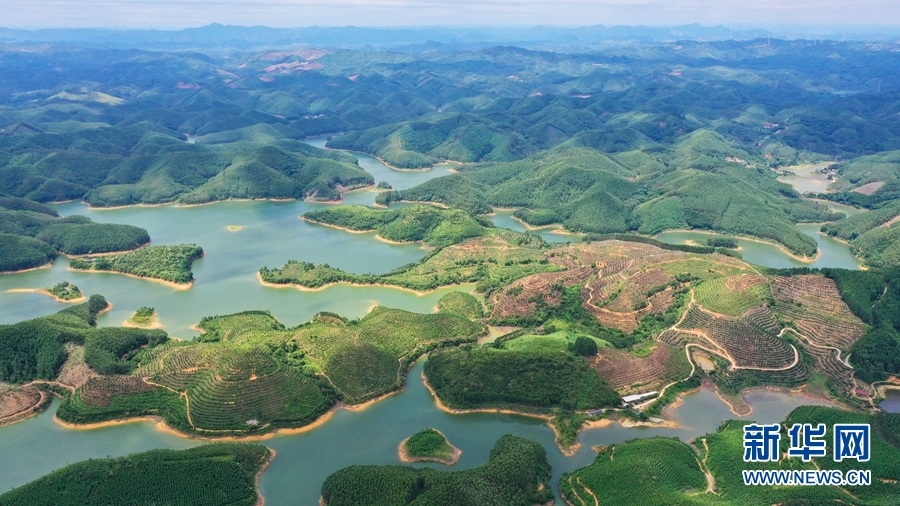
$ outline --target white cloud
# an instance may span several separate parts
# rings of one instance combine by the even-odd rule
[[[292,26],[327,25],[388,26],[411,25],[478,25],[545,24],[552,25],[629,24],[668,25],[698,22],[703,24],[766,23],[869,25],[896,24],[900,16],[900,3],[895,0],[797,0],[793,2],[782,0],[565,0],[551,2],[541,0],[194,0],[0,0],[0,26],[13,27],[136,27],[179,28],[216,22],[243,25]]]

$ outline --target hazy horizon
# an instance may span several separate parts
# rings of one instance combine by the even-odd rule
[[[454,2],[443,0],[332,0],[326,4],[304,0],[268,0],[224,1],[200,0],[172,1],[122,0],[110,1],[82,0],[29,1],[21,0],[0,0],[5,19],[0,23],[4,28],[19,29],[76,28],[173,30],[203,26],[213,23],[242,26],[263,26],[279,28],[359,26],[389,28],[414,27],[450,27],[531,26],[576,27],[598,25],[615,25],[666,27],[696,23],[704,26],[727,25],[737,28],[785,25],[788,20],[791,26],[830,30],[895,28],[900,17],[900,3],[877,0],[862,0],[852,3],[835,0],[801,0],[787,4],[779,0],[673,0],[564,0],[552,4],[535,0],[465,0]]]

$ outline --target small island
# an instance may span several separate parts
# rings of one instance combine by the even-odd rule
[[[162,326],[158,321],[158,315],[153,307],[149,307],[143,306],[136,311],[133,315],[124,322],[123,326],[129,327],[148,328],[161,328]]]
[[[70,303],[83,302],[86,298],[77,286],[66,281],[62,281],[56,285],[41,289],[24,288],[20,289],[12,289],[7,291],[13,293],[40,293],[51,297],[60,302]]]
[[[46,288],[42,291],[52,296],[59,301],[64,302],[74,302],[84,300],[85,297],[77,286],[66,281],[63,281],[54,286]]]
[[[432,428],[426,428],[414,434],[402,442],[399,447],[399,455],[402,462],[435,462],[451,466],[456,464],[462,452],[450,444],[442,433]]]

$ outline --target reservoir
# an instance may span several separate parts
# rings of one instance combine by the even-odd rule
[[[203,317],[252,309],[268,309],[288,327],[304,322],[320,311],[332,311],[355,319],[379,304],[424,313],[432,312],[439,297],[453,290],[472,291],[473,285],[446,288],[422,295],[397,288],[338,285],[315,291],[263,287],[255,275],[261,266],[279,267],[290,259],[329,264],[355,273],[382,273],[423,258],[430,250],[417,244],[395,245],[376,240],[373,233],[353,234],[299,220],[301,214],[330,205],[301,202],[235,201],[190,207],[170,205],[99,210],[74,202],[54,206],[63,215],[81,214],[99,222],[131,224],[147,228],[155,244],[195,243],[203,247],[207,255],[193,264],[195,283],[189,290],[177,290],[158,283],[114,274],[67,271],[68,260],[60,257],[51,268],[0,276],[0,325],[52,313],[68,306],[39,293],[8,293],[15,288],[44,288],[68,279],[88,294],[103,294],[115,307],[98,318],[100,326],[118,326],[141,306],[154,306],[167,333],[188,340],[197,334],[189,328]],[[574,457],[566,457],[556,448],[553,431],[540,419],[494,413],[450,414],[439,410],[421,380],[422,362],[411,369],[406,390],[358,411],[338,410],[326,423],[306,433],[276,436],[261,442],[277,451],[277,457],[262,476],[260,487],[268,505],[316,505],[323,480],[334,471],[352,464],[400,464],[396,451],[400,441],[424,427],[437,428],[463,453],[454,471],[483,465],[496,440],[505,433],[535,439],[545,447],[552,466],[554,490],[562,473],[590,464],[595,454],[590,447],[655,435],[675,436],[685,440],[714,431],[724,419],[736,418],[713,391],[704,389],[686,396],[673,414],[682,428],[626,428],[617,424],[584,431],[579,437],[581,448]],[[0,428],[0,494],[65,465],[90,458],[117,456],[157,448],[184,448],[204,443],[158,430],[152,422],[137,422],[89,430],[67,430],[53,421],[58,400],[46,411],[23,422]],[[823,255],[811,264],[797,262],[774,245],[739,239],[745,261],[774,267],[819,266],[859,268],[846,245],[816,233],[819,225],[799,225],[800,230],[816,238]],[[802,396],[760,391],[745,396],[754,411],[745,418],[767,423],[779,421],[798,405],[822,403]],[[449,173],[453,165],[445,164],[426,171],[395,171],[368,155],[357,154],[361,167],[400,190]],[[377,192],[365,189],[345,194],[345,203],[373,204]],[[525,232],[525,225],[512,219],[511,212],[499,210],[492,218],[497,225]],[[670,243],[705,238],[696,232],[668,232],[659,238]],[[560,234],[546,228],[534,232],[553,242],[580,240],[578,235]],[[885,400],[900,405],[900,392]],[[314,139],[309,143],[322,146],[324,139]],[[442,468],[436,464],[413,464]]]
[[[894,388],[885,388],[885,398],[879,405],[884,411],[894,413],[900,413],[900,389]]]
[[[617,425],[583,431],[578,439],[582,446],[574,457],[566,457],[556,447],[552,430],[541,420],[521,416],[491,413],[452,414],[439,410],[421,378],[423,364],[420,360],[411,370],[406,390],[358,411],[338,410],[326,423],[308,432],[290,435],[277,435],[260,443],[277,451],[277,456],[261,477],[260,488],[268,506],[316,505],[326,476],[351,464],[401,464],[396,450],[403,439],[425,427],[437,428],[463,452],[458,464],[450,469],[457,470],[480,466],[485,462],[494,443],[505,433],[535,439],[546,449],[552,468],[552,486],[557,493],[558,478],[564,473],[589,464],[595,456],[592,446],[612,444],[630,439],[660,435],[687,440],[716,430],[723,420],[737,418],[712,390],[703,390],[686,395],[673,416],[684,428],[627,428]],[[27,420],[0,429],[0,493],[30,481],[65,465],[90,458],[117,456],[157,448],[179,449],[202,444],[201,440],[184,438],[158,430],[152,422],[137,422],[90,430],[65,429],[53,421],[57,400],[48,410]],[[745,418],[765,423],[780,421],[795,407],[806,404],[825,404],[806,397],[763,391],[748,393],[745,400],[753,407],[753,413]],[[419,463],[411,465],[449,469],[439,464]]]

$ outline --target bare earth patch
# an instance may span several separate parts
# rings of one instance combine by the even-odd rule
[[[78,388],[87,383],[89,379],[99,375],[88,367],[84,360],[84,347],[67,342],[66,347],[68,357],[61,369],[58,378],[58,382]]]
[[[886,182],[873,182],[858,187],[851,190],[853,192],[860,193],[866,195],[871,195],[883,186]]]

